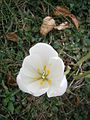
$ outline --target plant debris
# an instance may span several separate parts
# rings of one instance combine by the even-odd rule
[[[80,23],[78,19],[75,15],[71,14],[71,12],[65,7],[60,6],[56,6],[56,10],[54,11],[53,15],[56,16],[64,15],[70,17],[78,30],[79,26]]]
[[[10,70],[7,75],[8,83],[8,85],[15,86],[17,86],[16,80],[14,78],[11,74]]]
[[[40,29],[40,33],[43,35],[47,35],[56,25],[55,21],[52,17],[48,16],[44,18],[43,21],[43,22]]]
[[[15,33],[17,32],[8,32],[7,31],[6,36],[8,39],[9,40],[15,42],[17,42],[18,38],[17,34]]]
[[[63,22],[65,23],[61,23],[60,25],[53,27],[58,30],[63,30],[69,27],[69,26],[68,22]]]

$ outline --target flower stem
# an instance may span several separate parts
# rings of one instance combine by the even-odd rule
[[[76,80],[86,77],[90,78],[90,71],[87,71],[87,72],[77,75],[74,76],[75,81]]]
[[[88,54],[81,58],[75,65],[75,67],[81,64],[89,58],[90,58],[90,54],[88,52]]]

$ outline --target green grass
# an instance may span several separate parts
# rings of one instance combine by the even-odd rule
[[[90,32],[89,34],[90,18],[89,13],[90,11],[89,6],[90,2],[86,0],[49,0],[42,0],[42,4],[41,3],[40,0],[1,0],[0,3],[0,120],[89,120],[90,108],[89,109],[90,104],[89,100],[90,94],[90,81],[89,77],[90,69],[90,65],[89,60],[87,56],[90,56],[89,53],[90,42],[89,38]],[[58,52],[61,57],[65,63],[66,67],[70,65],[71,69],[70,72],[67,74],[68,86],[67,92],[61,97],[49,98],[45,95],[36,98],[31,95],[22,92],[15,84],[16,77],[22,64],[23,59],[29,54],[29,50],[31,46],[39,42],[43,42],[51,44]],[[80,22],[80,26],[78,30],[74,27],[71,29],[66,29],[63,31],[59,31],[55,30],[50,32],[46,37],[41,35],[39,31],[42,23],[43,18],[48,15],[53,16],[53,12],[56,5],[65,6],[75,15],[78,16]],[[13,42],[7,39],[6,32],[12,32],[17,31],[18,38],[18,42]],[[54,17],[56,21],[60,23],[69,20],[73,25],[72,21],[64,16],[65,17]],[[13,81],[12,85],[9,82],[9,78],[10,76]],[[46,12],[43,11],[42,5],[43,4],[46,9]],[[80,77],[80,73],[84,73],[84,75]],[[24,26],[26,26],[26,30],[24,30]]]

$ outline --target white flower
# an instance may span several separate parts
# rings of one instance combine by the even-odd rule
[[[49,45],[45,43],[39,43],[29,49],[30,55],[25,58],[23,62],[22,67],[17,77],[17,82],[19,86],[20,89],[25,92],[31,94],[35,96],[41,96],[41,95],[46,93],[47,91],[47,96],[49,97],[60,96],[64,94],[66,90],[67,86],[67,82],[66,78],[64,74],[64,69],[65,67],[63,62],[61,58],[59,56],[58,58],[58,53]]]

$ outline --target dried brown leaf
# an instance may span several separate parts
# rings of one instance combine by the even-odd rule
[[[63,15],[64,14],[66,16],[70,17],[72,20],[77,29],[79,28],[79,23],[80,23],[76,16],[70,13],[70,11],[65,7],[60,6],[56,6],[56,9],[58,10],[54,11],[54,15],[57,16]]]
[[[61,23],[60,25],[54,27],[54,28],[59,30],[63,30],[69,27],[69,26],[68,22],[63,22],[65,23]]]
[[[7,32],[6,35],[6,37],[10,40],[14,42],[17,42],[18,38],[17,34],[15,33],[17,32]]]
[[[69,13],[70,14],[71,14],[69,10],[65,7],[61,6],[56,6],[56,11],[54,11],[54,15],[57,16],[65,14],[67,17]]]
[[[8,72],[7,77],[8,81],[8,85],[14,86],[18,86],[17,85],[16,81],[11,74],[11,72]]]
[[[78,19],[75,15],[71,14],[68,16],[71,18],[77,29],[79,28],[80,23]]]
[[[44,18],[43,21],[43,22],[40,28],[40,33],[43,35],[47,35],[56,25],[55,21],[52,17],[48,16]]]

